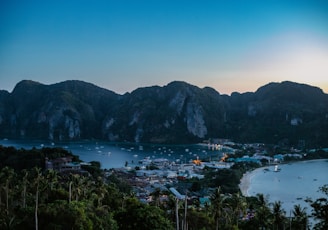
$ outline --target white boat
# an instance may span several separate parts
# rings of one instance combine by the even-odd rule
[[[274,172],[279,172],[281,169],[277,166],[279,165],[275,165],[274,170]]]

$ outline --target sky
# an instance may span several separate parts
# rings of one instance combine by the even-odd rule
[[[104,1],[96,0],[0,0],[0,89],[11,92],[17,83],[22,80],[33,80],[45,84],[51,84],[69,80],[82,80],[113,91],[120,94],[133,91],[137,88],[156,85],[163,86],[173,81],[184,81],[200,87],[211,86],[222,94],[230,94],[234,92],[254,92],[260,87],[271,82],[291,81],[316,86],[328,93],[328,0],[222,0],[212,1],[202,0],[198,1],[166,0],[108,0]]]

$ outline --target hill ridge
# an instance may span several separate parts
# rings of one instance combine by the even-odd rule
[[[129,93],[121,95],[109,90],[87,82],[76,80],[70,80],[48,85],[29,80],[18,82],[11,94],[6,91],[0,91],[0,138],[34,138],[56,140],[103,139],[101,140],[164,143],[193,143],[209,139],[220,138],[227,138],[241,142],[288,143],[294,145],[301,143],[311,146],[321,145],[328,142],[328,96],[320,88],[290,81],[272,82],[260,87],[254,92],[241,93],[235,92],[230,95],[223,95],[209,86],[201,88],[182,81],[174,81],[162,86],[153,86],[138,88]]]

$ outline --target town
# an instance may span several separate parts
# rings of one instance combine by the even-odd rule
[[[278,164],[283,163],[285,158],[296,160],[300,160],[305,156],[299,149],[291,148],[287,154],[268,154],[266,145],[260,143],[246,144],[233,143],[229,140],[216,140],[216,143],[205,143],[208,149],[218,157],[211,159],[201,159],[197,156],[188,162],[176,161],[165,158],[158,158],[146,157],[136,162],[126,162],[124,167],[109,169],[104,170],[107,177],[113,174],[120,178],[124,179],[131,187],[135,196],[143,203],[150,203],[157,199],[164,203],[168,198],[168,194],[172,194],[178,199],[182,200],[187,199],[189,204],[198,204],[203,207],[206,202],[210,202],[210,196],[213,192],[214,188],[210,187],[206,188],[202,185],[206,175],[210,171],[217,172],[220,176],[220,170],[229,169],[235,165],[246,164],[253,165],[250,169],[266,165],[276,165],[274,170],[278,170]],[[81,166],[86,166],[91,164],[87,162],[73,162],[71,157],[64,157],[51,160],[46,159],[46,169],[53,169],[62,172],[73,172],[86,173]],[[160,196],[155,198],[154,194]],[[235,185],[235,189],[240,181]]]

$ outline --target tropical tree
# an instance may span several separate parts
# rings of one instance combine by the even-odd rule
[[[286,221],[285,211],[282,208],[282,203],[279,201],[275,201],[273,204],[273,229],[279,230],[281,229],[285,229],[285,225]]]
[[[21,184],[22,188],[22,207],[25,208],[26,208],[26,201],[27,193],[27,189],[29,182],[29,171],[27,170],[23,170],[22,172],[22,176],[23,175]]]
[[[294,216],[291,222],[291,225],[292,229],[302,230],[306,230],[307,229],[308,217],[306,212],[306,208],[302,208],[299,204],[297,205],[295,205],[293,211],[293,216]]]
[[[124,199],[126,196],[126,194],[120,192],[114,184],[110,184],[106,186],[107,193],[106,191],[103,201],[101,202],[109,208],[107,209],[113,210],[111,211],[122,209],[124,208]]]
[[[233,194],[228,200],[231,214],[232,220],[234,225],[239,226],[239,220],[243,218],[244,217],[246,213],[247,203],[246,198],[240,194],[240,192]]]
[[[176,229],[179,230],[180,223],[179,220],[179,200],[176,196],[175,199],[175,209],[176,223]]]
[[[9,210],[9,203],[11,192],[11,191],[14,187],[14,179],[16,175],[15,171],[11,168],[7,166],[3,168],[2,169],[0,173],[0,180],[1,190],[4,191],[5,204],[5,208],[8,212]],[[1,209],[2,200],[0,197],[0,207]],[[1,197],[1,193],[0,195]]]
[[[59,175],[57,171],[52,169],[45,171],[45,178],[48,182],[50,191],[55,189],[55,185],[57,185],[59,180]]]
[[[65,200],[59,200],[53,203],[50,203],[40,209],[40,229],[78,229],[82,230],[101,229],[96,227],[98,226],[93,226],[91,219],[88,214],[92,212],[88,208],[87,204],[83,202],[76,201],[72,201],[69,203]]]
[[[220,220],[225,222],[227,217],[225,214],[226,210],[225,210],[227,207],[225,202],[227,198],[224,194],[221,193],[221,189],[219,186],[211,196],[210,198],[211,204],[212,215],[215,220],[216,230],[220,229],[219,228]]]
[[[118,230],[118,226],[116,221],[113,216],[114,213],[109,211],[107,207],[103,206],[101,207],[97,207],[87,212],[88,216],[92,222],[93,228],[93,229],[106,230]]]
[[[94,182],[93,179],[87,176],[82,176],[80,179],[81,192],[80,197],[81,195],[81,199],[90,199],[91,195],[93,191]]]
[[[267,200],[264,196],[263,194],[257,194],[256,196],[257,200],[257,204],[255,216],[255,219],[259,228],[263,230],[269,228],[272,224],[270,220],[271,220],[271,211],[269,207],[269,204]]]
[[[15,206],[16,205],[14,201],[16,197],[17,190],[16,181],[17,180],[15,171],[11,168],[6,166],[7,167],[2,168],[0,172],[0,228],[3,229],[10,229],[17,224],[17,220],[14,212]],[[4,200],[4,204],[2,204],[2,197]]]
[[[328,229],[328,184],[325,185],[319,188],[319,191],[323,193],[326,197],[319,198],[314,201],[313,201],[310,199],[307,200],[307,201],[311,206],[313,208],[312,213],[312,215],[315,219],[317,221],[314,227],[314,229]]]
[[[173,230],[173,223],[169,221],[166,217],[165,212],[158,207],[140,203],[136,198],[128,198],[126,201],[126,206],[124,209],[120,210],[116,213],[114,217],[118,223],[119,229],[125,230],[126,229],[133,229],[154,230],[152,229],[161,230]]]
[[[152,197],[153,202],[155,205],[155,206],[159,207],[160,203],[160,199],[161,191],[159,188],[156,188],[155,191],[154,191],[150,194]]]
[[[70,174],[69,177],[68,183],[69,199],[69,203],[72,202],[73,198],[74,194],[76,199],[78,202],[78,196],[80,188],[79,185],[79,177],[81,177],[77,174]]]
[[[68,198],[69,202],[74,201],[72,200],[78,201],[89,198],[91,193],[94,193],[94,189],[95,185],[91,183],[91,178],[86,177],[76,173],[70,173],[68,177],[66,177],[66,178],[68,185]]]
[[[184,215],[182,229],[184,230],[188,230],[187,215],[188,210],[187,199],[187,191],[185,196],[184,203]]]
[[[95,188],[94,186],[93,194],[95,194],[95,202],[96,200],[95,206],[100,207],[103,205],[102,203],[104,199],[105,198],[107,193],[108,193],[107,186],[103,181],[101,177],[98,177],[95,183]]]
[[[209,230],[214,229],[214,226],[215,224],[212,218],[205,213],[204,210],[199,210],[195,209],[191,208],[193,209],[188,210],[188,229],[191,230]]]
[[[39,226],[38,219],[38,215],[39,201],[40,185],[42,184],[42,180],[44,179],[40,168],[35,167],[34,169],[35,177],[34,183],[35,189],[35,210],[34,214],[35,220],[35,230],[38,230]]]

